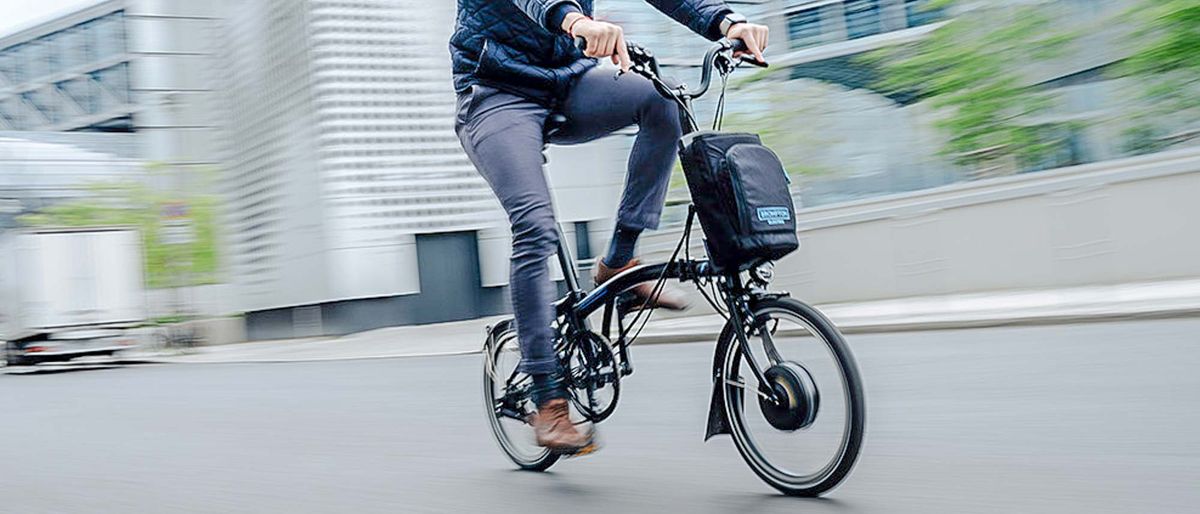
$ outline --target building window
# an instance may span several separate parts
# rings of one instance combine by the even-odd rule
[[[26,78],[26,68],[27,58],[24,47],[28,45],[18,45],[9,48],[5,51],[10,60],[10,78],[14,84],[21,84],[25,82]]]
[[[25,46],[25,54],[28,59],[28,80],[35,81],[42,78],[50,73],[49,64],[49,46],[42,40],[36,40]]]
[[[879,0],[850,0],[844,4],[848,38],[853,39],[875,35],[881,33],[881,21]]]
[[[93,73],[94,79],[101,84],[116,97],[120,103],[129,103],[131,99],[129,87],[128,67],[128,63],[121,63],[114,66]]]
[[[6,50],[0,52],[0,87],[4,87],[6,85],[11,85],[15,84],[14,71],[14,61],[13,56]]]
[[[6,100],[0,100],[0,119],[2,119],[15,130],[21,130],[25,128],[22,113],[22,107],[19,100],[15,98],[10,98]]]
[[[944,17],[944,10],[941,8],[930,8],[930,0],[905,0],[906,17],[908,26],[913,27],[930,23],[940,20]]]
[[[811,9],[787,14],[789,43],[791,48],[796,49],[811,46],[819,43],[822,35],[821,17],[820,9]]]
[[[98,53],[101,58],[108,58],[121,55],[126,52],[124,20],[123,12],[117,12],[99,19],[95,22],[94,29],[98,46]]]
[[[1090,161],[1086,152],[1085,137],[1083,130],[1079,127],[1068,124],[1047,124],[1036,128],[1036,136],[1039,142],[1045,149],[1039,157],[1025,162],[1023,167],[1025,172],[1040,171],[1062,167],[1079,165]]]
[[[80,35],[79,41],[81,45],[79,49],[82,61],[90,64],[102,58],[98,53],[99,49],[99,40],[97,32],[97,20],[93,20],[79,25],[77,29]]]
[[[59,117],[57,105],[53,98],[53,93],[43,90],[25,92],[21,95],[29,106],[31,106],[40,114],[42,119],[38,121],[42,124],[49,123],[51,124],[59,121]]]
[[[576,261],[587,261],[594,257],[591,246],[590,241],[589,223],[585,221],[574,222],[576,241]]]
[[[52,34],[41,39],[44,54],[43,55],[46,62],[46,75],[52,75],[57,74],[62,72],[61,49],[62,43],[61,34]]]
[[[60,83],[59,86],[86,114],[94,114],[100,111],[93,82],[87,78],[81,78]]]

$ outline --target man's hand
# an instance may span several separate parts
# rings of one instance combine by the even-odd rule
[[[748,53],[761,63],[767,63],[762,52],[768,47],[769,31],[768,26],[749,23],[738,23],[731,26],[726,34],[727,38],[733,40],[740,40],[744,42],[749,52],[737,52],[734,57],[740,57]]]
[[[589,57],[603,58],[608,57],[625,72],[629,71],[631,63],[622,28],[614,24],[593,20],[578,13],[571,13],[564,18],[561,28],[573,37],[579,36],[584,37],[587,42],[587,47],[584,52]]]

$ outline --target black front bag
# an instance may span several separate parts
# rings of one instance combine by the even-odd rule
[[[744,133],[699,132],[683,139],[680,150],[681,160],[693,202],[706,237],[708,252],[713,264],[725,271],[740,271],[766,260],[777,260],[799,248],[793,202],[789,188],[789,180],[780,159],[763,144],[757,135]]]

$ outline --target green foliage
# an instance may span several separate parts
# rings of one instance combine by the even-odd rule
[[[890,92],[915,92],[946,113],[937,126],[949,135],[944,151],[962,165],[977,165],[989,160],[1015,158],[1020,162],[1038,161],[1054,145],[1039,139],[1040,129],[1023,122],[1023,118],[1050,106],[1049,100],[1023,83],[1019,73],[1021,67],[1059,55],[1076,36],[1056,27],[1043,5],[1026,5],[992,9],[975,9],[949,21],[925,39],[915,43],[877,51],[865,57],[866,61],[883,69],[884,77],[878,87]],[[936,7],[949,7],[952,1],[942,1]]]
[[[1123,23],[1132,22],[1136,28],[1129,36],[1128,43],[1136,50],[1117,70],[1120,75],[1137,77],[1145,86],[1146,97],[1152,107],[1145,115],[1152,116],[1190,111],[1200,109],[1200,0],[1144,0],[1120,16]]]
[[[20,218],[22,224],[33,227],[131,226],[138,228],[142,236],[148,287],[155,288],[207,284],[217,282],[218,256],[216,240],[217,212],[218,205],[215,197],[192,193],[170,194],[153,190],[142,181],[100,183],[92,186],[90,195],[86,198],[65,202]],[[192,242],[184,244],[166,244],[163,240],[163,225],[160,215],[162,207],[170,202],[183,202],[189,206],[189,216],[194,233]],[[152,175],[162,170],[151,167],[147,172]]]
[[[1124,131],[1122,135],[1124,141],[1121,149],[1123,153],[1130,155],[1142,155],[1157,152],[1165,149],[1170,145],[1162,140],[1162,134],[1155,127],[1148,125],[1138,125]]]
[[[1138,51],[1126,62],[1126,70],[1133,74],[1161,74],[1184,70],[1193,74],[1200,73],[1200,0],[1144,0],[1126,14],[1139,26],[1132,35]]]

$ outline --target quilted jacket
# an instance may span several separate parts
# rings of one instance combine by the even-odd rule
[[[541,100],[551,100],[563,96],[576,76],[596,65],[596,60],[585,57],[556,23],[560,23],[564,11],[577,10],[589,16],[593,13],[593,0],[458,0],[456,29],[450,41],[455,90],[461,93],[477,83],[517,92]],[[720,37],[719,25],[725,14],[732,12],[722,0],[646,0],[649,4],[698,33],[714,41]]]

